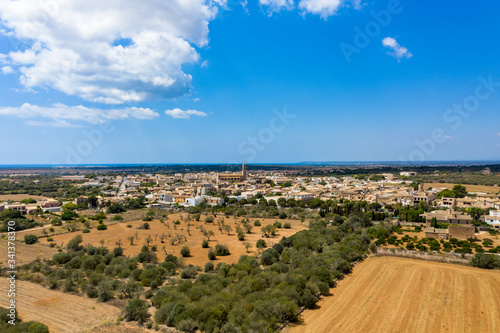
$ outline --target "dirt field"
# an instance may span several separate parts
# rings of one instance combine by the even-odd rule
[[[466,187],[468,192],[478,192],[491,193],[495,194],[499,192],[500,191],[500,187],[496,186],[471,185],[463,184],[465,185],[462,185]],[[424,188],[426,189],[430,187],[434,188],[439,189],[443,188],[452,190],[451,189],[457,184],[439,183],[424,183]]]
[[[160,262],[164,260],[166,254],[173,254],[180,257],[181,247],[188,246],[191,251],[191,257],[186,258],[186,263],[202,266],[208,261],[208,248],[202,248],[201,244],[204,238],[199,228],[203,227],[214,232],[209,243],[212,248],[219,243],[227,245],[232,255],[217,258],[216,262],[221,261],[227,263],[236,263],[240,256],[247,253],[242,240],[238,240],[236,232],[236,224],[233,218],[225,218],[225,224],[231,225],[232,229],[229,236],[227,232],[221,233],[215,223],[208,224],[203,222],[205,217],[201,218],[199,222],[191,221],[190,236],[187,231],[187,223],[183,221],[173,229],[173,221],[180,220],[180,214],[171,214],[168,220],[169,228],[157,220],[149,222],[150,230],[136,229],[145,222],[141,221],[133,221],[109,225],[107,230],[99,231],[92,227],[90,233],[75,232],[51,236],[57,245],[65,245],[78,234],[82,235],[84,245],[89,244],[96,246],[101,246],[100,240],[104,240],[104,245],[111,250],[117,246],[116,242],[120,239],[126,256],[133,256],[138,255],[149,234],[153,239],[149,246],[157,245],[157,255]],[[278,229],[277,236],[264,239],[272,244],[276,243],[284,236],[289,236],[307,227],[307,223],[302,224],[297,220],[278,220],[282,223],[291,222],[291,229]],[[275,223],[276,219],[259,219],[263,226],[254,227],[251,234],[245,234],[245,240],[252,244],[249,254],[254,254],[257,250],[255,246],[257,240],[261,238],[261,227],[270,224]],[[185,236],[187,240],[172,246],[170,240],[178,234]],[[138,234],[132,246],[127,238]],[[160,240],[160,234],[171,235],[165,239],[163,244]],[[40,243],[49,244],[48,238],[41,238]],[[184,220],[188,214],[182,214]],[[255,219],[250,219],[252,226]]]
[[[31,262],[37,259],[50,258],[57,253],[57,249],[53,248],[39,244],[27,245],[19,240],[15,242],[16,252],[16,265],[23,265]],[[8,251],[7,252],[8,241],[5,239],[0,239],[0,248],[2,251],[0,257],[0,267],[6,266],[9,258],[7,257]]]
[[[11,200],[14,201],[19,201],[24,199],[31,198],[37,200],[46,199],[46,197],[34,195],[24,194],[8,194],[4,195],[0,195],[0,202],[5,201]]]
[[[318,303],[319,309],[305,311],[302,315],[303,323],[286,329],[288,333],[312,332],[316,333],[331,332],[474,332],[500,332],[500,271],[492,271],[463,266],[408,259],[388,257],[369,258],[355,267],[353,273],[338,283],[338,287],[331,290],[332,296],[324,298]]]
[[[38,285],[29,282],[16,280],[16,301],[18,313],[22,320],[27,321],[37,321],[46,324],[49,328],[51,333],[69,333],[84,332],[105,322],[110,321],[114,321],[119,317],[121,311],[116,307],[87,298],[72,295],[46,289]],[[0,293],[5,296],[9,290],[7,280],[3,278],[0,281]]]

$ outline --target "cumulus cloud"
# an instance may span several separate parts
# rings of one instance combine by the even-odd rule
[[[91,108],[83,106],[69,106],[59,103],[55,104],[50,107],[42,107],[26,103],[19,107],[0,107],[0,115],[9,116],[25,119],[35,119],[33,120],[27,120],[26,124],[33,126],[75,127],[76,125],[67,121],[79,121],[94,124],[101,124],[110,120],[131,119],[129,118],[142,119],[154,119],[160,115],[156,112],[147,108],[139,108],[135,107],[120,109],[105,109]],[[41,119],[50,119],[51,121],[38,120]]]
[[[208,24],[216,15],[219,9],[226,6],[226,0],[105,0],[72,0],[45,2],[37,0],[2,0],[0,4],[0,32],[18,40],[31,42],[27,48],[11,50],[8,54],[0,55],[2,61],[20,72],[20,81],[26,88],[49,87],[89,101],[116,104],[142,101],[153,98],[179,97],[190,91],[192,77],[182,71],[182,64],[198,62],[199,56],[195,48],[205,46],[208,42]]]
[[[330,16],[335,15],[341,7],[349,7],[351,6],[356,9],[360,9],[362,6],[361,0],[298,0],[298,7],[302,12],[302,14],[311,14],[320,15],[321,18],[326,19]],[[282,10],[291,10],[295,8],[294,0],[259,0],[261,7],[266,8],[269,15]]]
[[[261,7],[266,8],[268,13],[270,15],[275,12],[279,12],[281,10],[290,10],[294,8],[294,1],[292,0],[259,0]]]
[[[409,52],[407,48],[401,46],[394,38],[390,37],[387,37],[382,40],[383,47],[384,46],[391,50],[388,54],[394,57],[398,60],[398,62],[403,58],[411,58],[413,55]]]
[[[14,71],[12,67],[8,66],[5,66],[1,68],[2,73],[5,74],[10,74],[14,73]]]
[[[362,7],[361,0],[300,0],[298,6],[304,14],[309,13],[313,14],[320,15],[321,18],[326,19],[330,16],[337,14],[338,10],[342,7],[346,7],[352,5],[355,9],[359,9]]]
[[[208,115],[204,112],[193,110],[182,110],[178,108],[174,109],[165,111],[165,114],[172,117],[172,118],[183,119],[189,119],[192,115],[195,116],[202,116],[204,117]]]

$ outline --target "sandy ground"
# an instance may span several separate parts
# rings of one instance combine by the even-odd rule
[[[143,225],[144,221],[133,221],[109,225],[107,230],[99,231],[92,227],[90,233],[85,234],[81,231],[51,236],[56,244],[66,246],[70,240],[78,234],[82,235],[84,245],[89,244],[96,246],[101,246],[100,240],[104,240],[104,245],[111,250],[116,247],[116,243],[120,239],[126,256],[133,256],[138,255],[149,234],[153,240],[149,246],[157,245],[157,253],[158,259],[161,263],[167,254],[173,254],[180,257],[181,247],[188,246],[191,251],[191,256],[185,259],[187,264],[203,266],[208,260],[208,248],[202,248],[201,244],[204,238],[199,228],[203,227],[214,232],[214,236],[210,238],[209,246],[213,248],[219,243],[227,245],[232,255],[217,258],[214,263],[220,262],[233,263],[238,261],[240,255],[247,254],[243,241],[238,240],[236,232],[236,224],[233,218],[225,218],[225,223],[231,226],[232,230],[229,235],[225,232],[221,233],[215,223],[211,224],[204,223],[205,215],[201,218],[199,222],[191,221],[190,236],[187,231],[187,223],[183,221],[173,229],[173,221],[180,220],[179,214],[173,214],[169,216],[170,227],[165,226],[159,220],[149,221],[150,230],[137,229],[138,226]],[[271,244],[277,243],[284,236],[290,236],[307,227],[307,222],[301,224],[299,220],[278,220],[282,223],[291,222],[291,229],[278,229],[276,237],[263,238]],[[261,231],[262,226],[274,223],[276,219],[259,219],[262,225],[261,227],[253,227],[252,234],[246,234],[245,238],[252,246],[249,250],[249,256],[257,252],[255,245],[258,239],[262,238]],[[174,245],[170,245],[170,239],[178,234],[186,236],[187,241]],[[137,235],[138,237],[131,246],[128,237]],[[171,236],[164,239],[162,244],[159,237],[162,234]],[[46,238],[41,238],[40,242],[44,244],[50,243]],[[252,226],[255,219],[251,218]],[[184,219],[187,214],[183,214]],[[240,217],[237,221],[241,221]]]
[[[357,265],[352,274],[339,282],[337,287],[331,290],[332,296],[324,298],[318,303],[319,309],[305,311],[302,315],[303,323],[287,328],[284,332],[293,333],[312,332],[316,333],[329,332],[459,332],[500,332],[500,271],[493,271],[457,265],[390,257],[372,257]]]
[[[19,240],[14,242],[16,250],[15,255],[16,265],[21,265],[29,263],[37,259],[50,258],[57,253],[57,249],[48,247],[41,244],[37,244],[27,245]],[[11,259],[7,257],[8,253],[7,249],[8,247],[8,241],[5,239],[0,239],[0,267],[7,266],[8,260]],[[25,237],[21,237],[22,240]]]
[[[98,302],[94,300],[47,289],[39,285],[24,281],[16,280],[16,301],[18,313],[23,321],[37,321],[46,324],[49,328],[51,333],[71,333],[84,332],[105,322],[110,321],[115,321],[121,313],[120,309],[110,305]],[[9,289],[6,278],[0,278],[0,291],[4,300]]]
[[[462,185],[466,187],[468,192],[478,192],[491,193],[495,194],[499,192],[500,191],[500,187],[496,186],[473,185],[472,185],[464,184],[465,185]],[[442,183],[424,183],[424,188],[426,189],[430,187],[432,187],[438,189],[444,188],[448,189],[452,189],[456,184]]]

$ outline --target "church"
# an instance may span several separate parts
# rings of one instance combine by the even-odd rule
[[[217,175],[217,179],[218,183],[225,182],[240,182],[246,180],[247,176],[247,171],[245,163],[244,163],[242,167],[242,172],[240,173],[229,173],[219,174]]]

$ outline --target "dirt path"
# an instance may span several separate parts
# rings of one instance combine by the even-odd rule
[[[100,325],[106,321],[114,321],[120,314],[120,309],[110,305],[96,302],[95,300],[63,293],[46,289],[39,285],[24,281],[16,281],[16,302],[19,315],[24,321],[37,321],[46,324],[49,328],[51,333],[72,333],[83,332]],[[0,292],[5,307],[6,296],[9,289],[7,281],[3,276],[0,280]]]
[[[500,332],[500,271],[491,271],[463,266],[408,259],[387,257],[370,258],[355,266],[353,273],[338,283],[338,287],[331,290],[332,296],[324,298],[318,303],[319,309],[305,311],[302,315],[303,323],[287,328],[285,332],[293,333],[312,332],[316,333],[329,332],[462,332]]]

